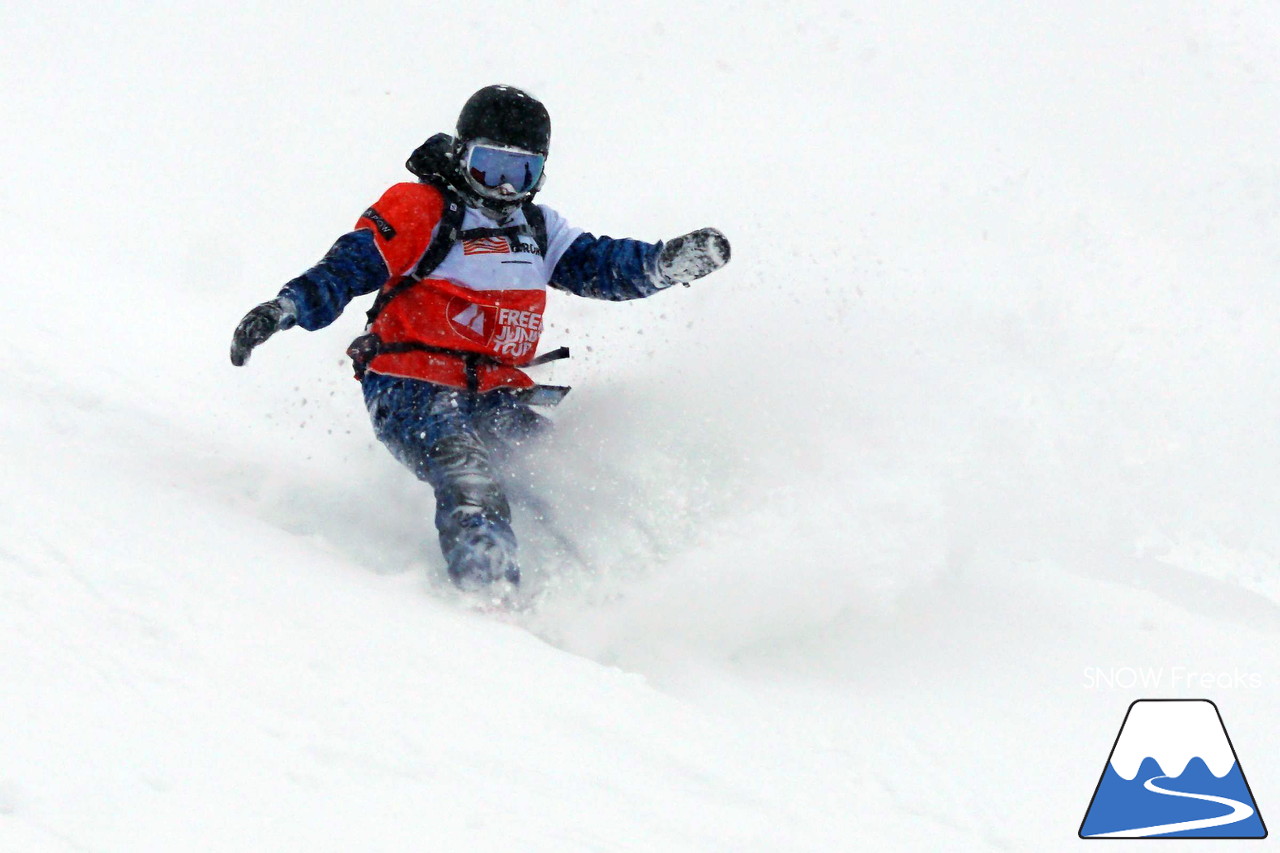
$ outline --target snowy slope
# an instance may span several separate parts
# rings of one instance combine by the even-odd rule
[[[290,3],[250,14],[231,4],[60,4],[4,19],[4,177],[0,408],[0,850],[562,850],[1061,849],[1070,847],[1129,701],[1146,696],[1208,697],[1218,703],[1264,819],[1275,809],[1280,612],[1278,303],[1280,180],[1274,156],[1280,96],[1280,13],[1265,3],[1219,2],[674,4],[628,9],[572,1],[451,8]],[[575,388],[524,476],[560,521],[517,519],[543,606],[518,627],[463,612],[441,580],[428,493],[374,443],[342,353],[363,312],[354,309],[327,331],[274,338],[240,371],[227,364],[229,334],[242,313],[318,258],[476,87],[499,80],[529,87],[549,104],[555,128],[545,201],[594,232],[656,239],[715,224],[735,241],[732,266],[692,288],[621,306],[553,296],[545,342],[576,353],[542,375]]]

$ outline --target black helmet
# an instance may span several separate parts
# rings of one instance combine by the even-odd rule
[[[545,156],[549,153],[550,131],[550,117],[544,105],[526,92],[514,87],[502,85],[492,85],[479,90],[468,99],[459,116],[457,124],[457,136],[459,143],[464,144],[478,139],[482,139],[527,150]]]

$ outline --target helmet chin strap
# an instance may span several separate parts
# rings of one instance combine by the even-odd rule
[[[479,192],[474,186],[469,176],[463,174],[461,182],[466,189],[466,195],[470,204],[491,219],[500,220],[505,219],[522,206],[525,201],[531,198],[536,190],[521,195],[513,194],[509,200],[505,200],[494,198],[488,194]]]
[[[499,200],[472,190],[468,193],[471,204],[490,218],[499,219],[504,219],[520,207],[528,196],[514,196],[509,200]]]
[[[490,219],[500,223],[509,218],[520,206],[518,203],[509,205],[503,205],[500,209],[491,206],[492,203],[487,201],[476,205],[476,209],[480,211],[483,215]]]

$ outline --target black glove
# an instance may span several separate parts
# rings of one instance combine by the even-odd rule
[[[230,352],[231,363],[236,366],[241,366],[246,363],[253,349],[264,342],[272,335],[278,331],[292,327],[296,322],[296,315],[293,304],[288,299],[277,299],[260,304],[247,313],[235,330]]]
[[[724,266],[730,259],[730,244],[724,234],[713,228],[704,228],[673,239],[665,243],[660,252],[657,264],[658,271],[667,284],[683,283],[687,284]]]

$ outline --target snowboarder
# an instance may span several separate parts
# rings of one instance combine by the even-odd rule
[[[581,296],[610,300],[642,298],[711,273],[729,261],[730,244],[718,230],[706,228],[660,243],[594,236],[568,224],[554,209],[531,201],[543,184],[550,139],[550,117],[543,104],[518,88],[498,85],[481,88],[464,104],[454,135],[435,134],[405,164],[420,180],[395,184],[358,219],[355,230],[340,237],[319,264],[283,286],[277,297],[252,309],[236,328],[230,350],[233,365],[245,365],[252,350],[277,332],[298,325],[313,331],[331,324],[353,298],[378,291],[365,332],[349,349],[376,434],[398,460],[433,487],[437,505],[435,521],[450,577],[462,589],[484,589],[495,583],[517,585],[520,575],[509,504],[500,479],[503,453],[544,430],[550,422],[530,406],[556,404],[569,389],[537,385],[521,368],[568,355],[564,349],[536,358],[548,285]]]

